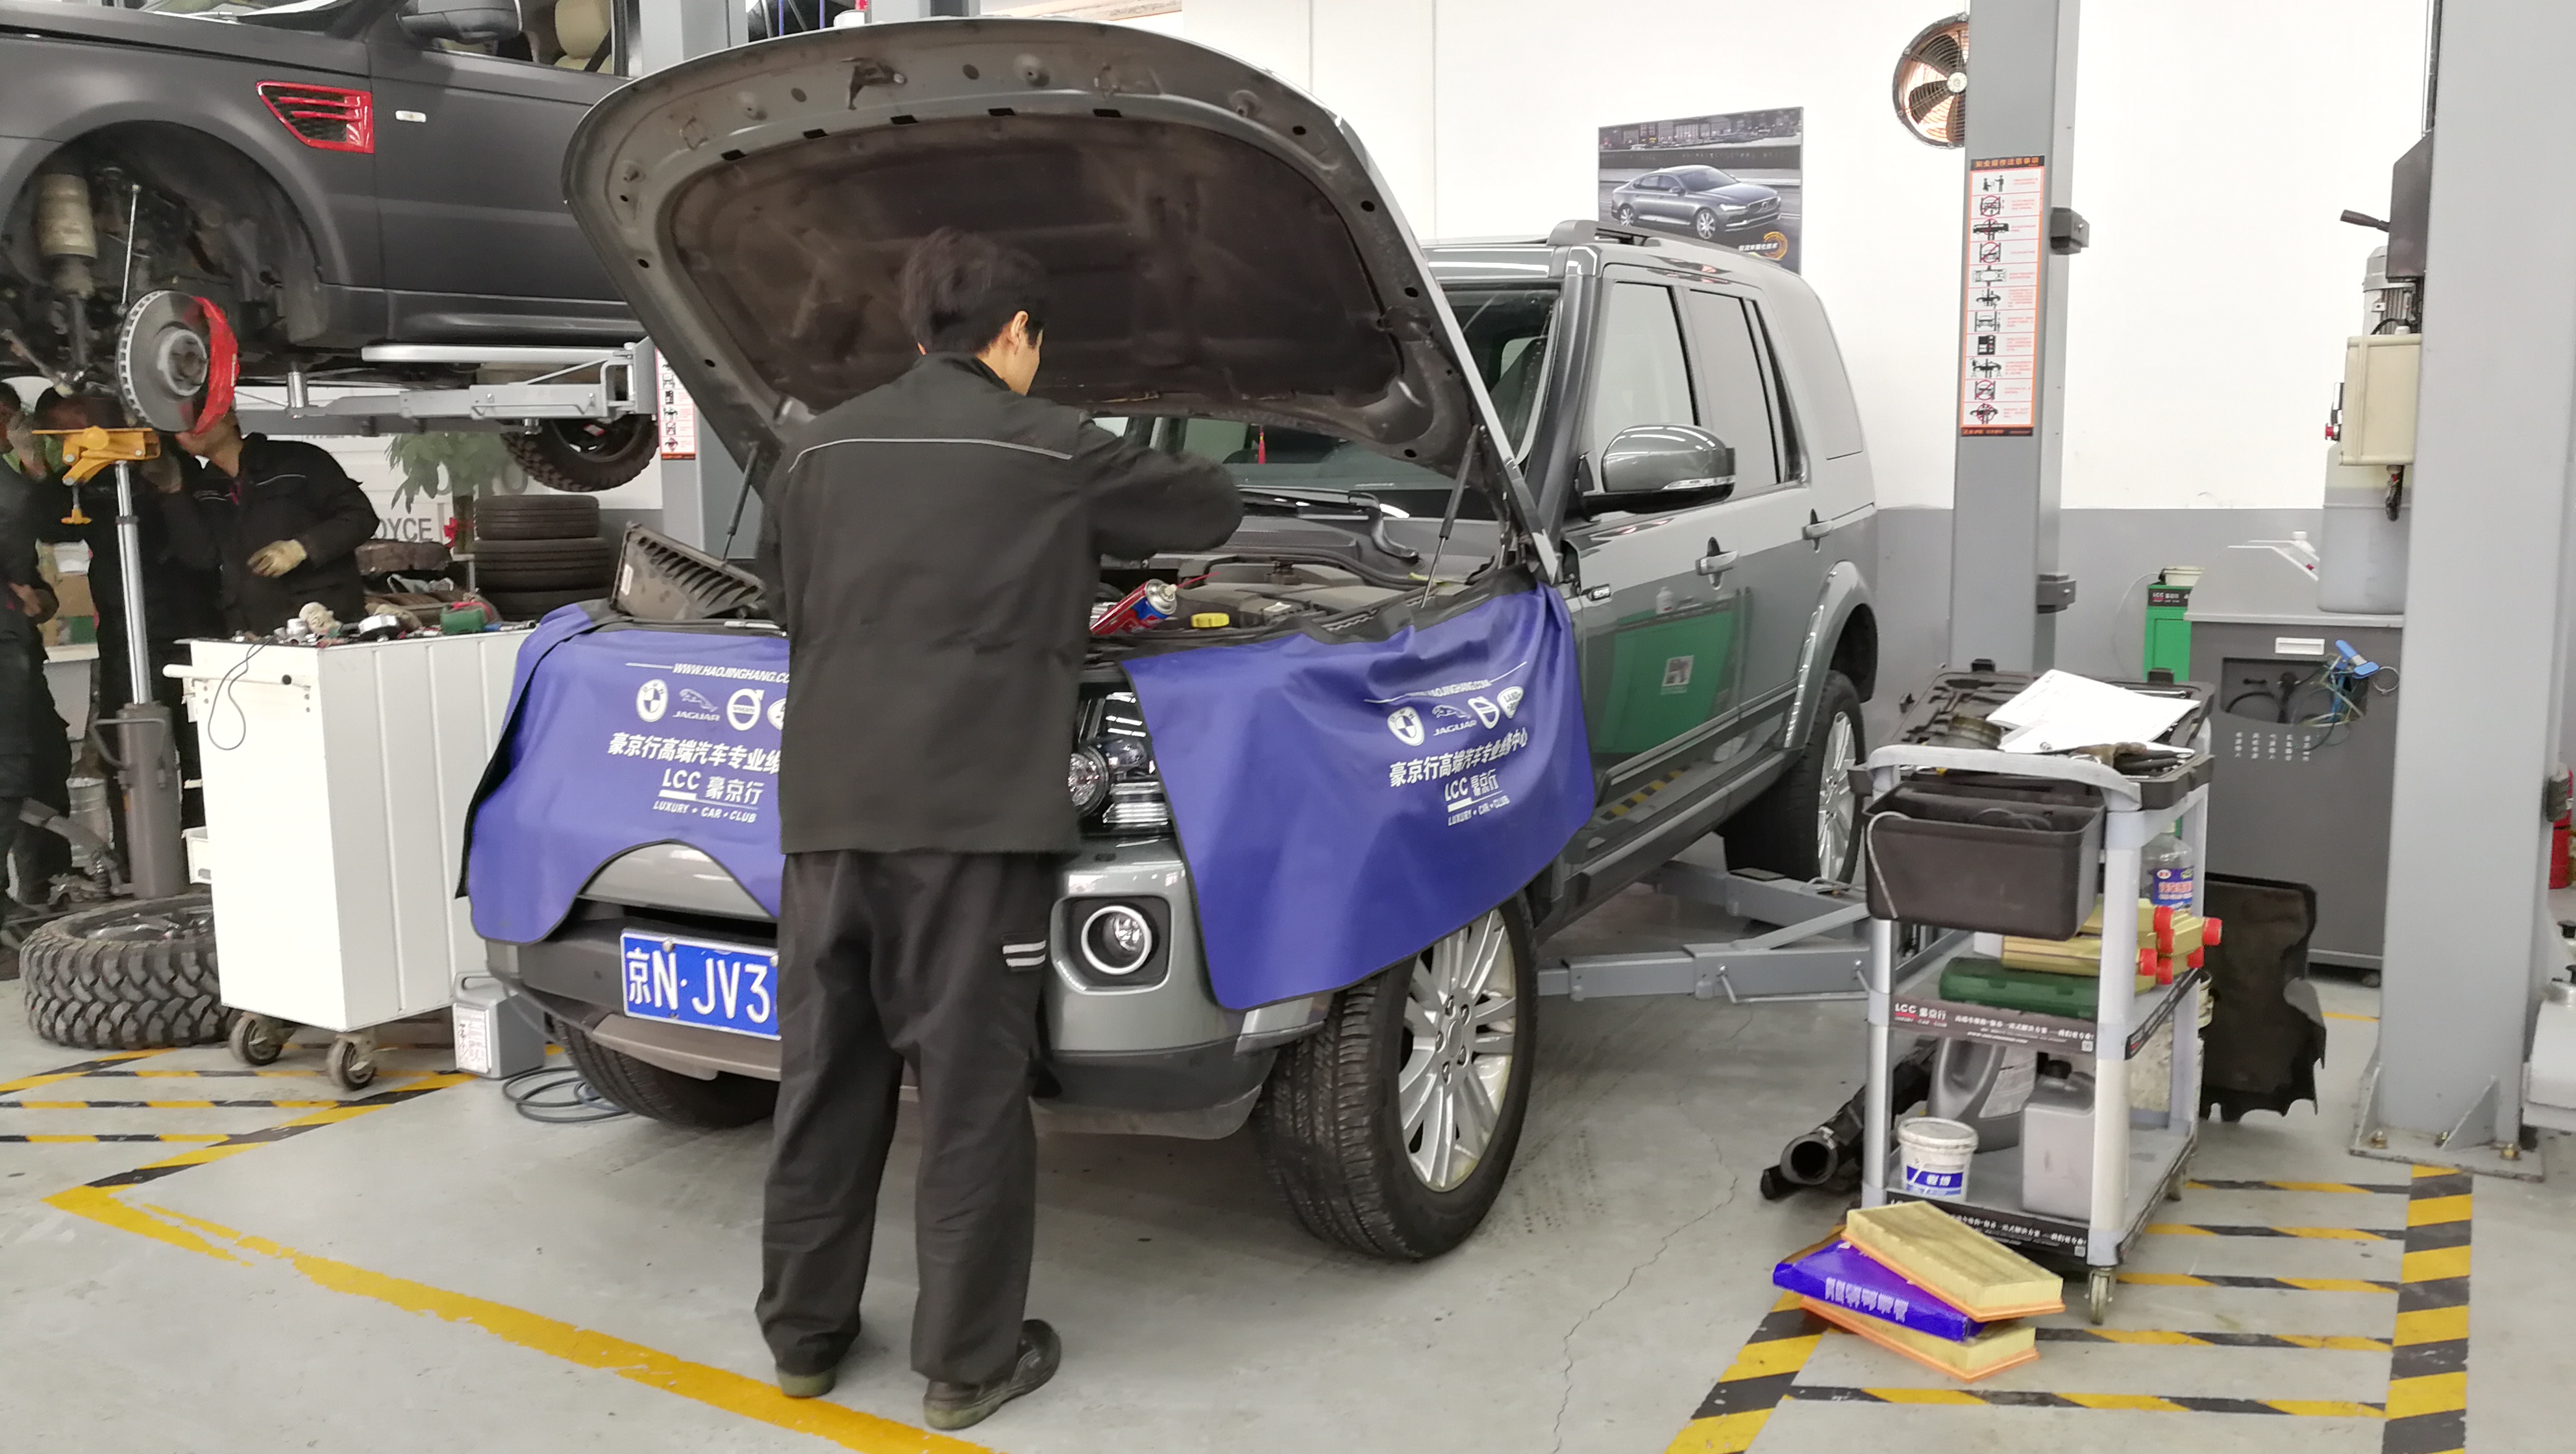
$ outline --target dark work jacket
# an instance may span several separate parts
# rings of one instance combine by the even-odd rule
[[[1066,782],[1089,619],[1104,554],[1125,559],[1223,544],[1241,519],[1241,501],[1221,465],[1147,450],[1090,425],[1080,411],[1015,394],[971,356],[927,356],[899,379],[827,411],[786,440],[785,464],[767,488],[759,559],[773,614],[791,638],[779,800],[784,851],[1069,852],[1079,844]]]
[[[220,569],[226,629],[273,633],[310,602],[321,602],[343,622],[353,625],[364,616],[364,587],[354,559],[355,548],[375,533],[377,510],[332,455],[315,445],[251,434],[242,446],[239,477],[228,477],[209,463],[193,493],[167,497],[174,542],[192,564]],[[304,545],[306,561],[281,577],[262,577],[249,570],[248,559],[263,546],[291,538]]]
[[[209,564],[191,564],[194,548],[184,550],[174,535],[174,515],[182,532],[193,528],[194,511],[185,494],[202,486],[202,467],[164,434],[160,448],[175,459],[184,479],[181,495],[162,495],[136,466],[134,479],[148,635],[156,643],[225,635],[219,573]],[[89,548],[88,584],[98,615],[98,634],[104,658],[122,660],[125,615],[120,552],[116,526],[116,479],[113,467],[80,486],[71,486],[59,472],[35,485],[36,538],[56,542],[83,541]],[[70,524],[76,497],[88,523]],[[116,691],[126,692],[121,678],[116,678]]]

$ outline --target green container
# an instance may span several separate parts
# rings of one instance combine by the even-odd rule
[[[2096,1016],[2098,999],[2098,979],[2008,968],[1993,959],[1963,957],[1948,964],[1941,977],[1939,993],[1943,999],[1995,1008],[2089,1020]]]
[[[2191,588],[2158,584],[2149,586],[2144,632],[2142,676],[2163,669],[2177,682],[2188,680],[2191,654],[2191,626],[2186,616]]]

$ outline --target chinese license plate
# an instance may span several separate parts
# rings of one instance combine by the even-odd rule
[[[628,1015],[778,1039],[776,959],[772,951],[631,932],[620,936],[624,1010]]]

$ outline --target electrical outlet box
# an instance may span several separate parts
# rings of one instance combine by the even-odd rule
[[[2411,464],[2414,459],[2421,334],[2359,335],[2348,340],[2340,421],[2339,462],[2346,466]]]

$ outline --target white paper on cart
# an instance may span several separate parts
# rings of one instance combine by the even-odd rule
[[[1988,716],[1990,723],[2007,730],[1998,745],[2002,751],[2021,753],[2057,752],[2109,744],[2154,742],[2191,709],[2189,699],[2136,692],[2060,670],[2049,670]]]

